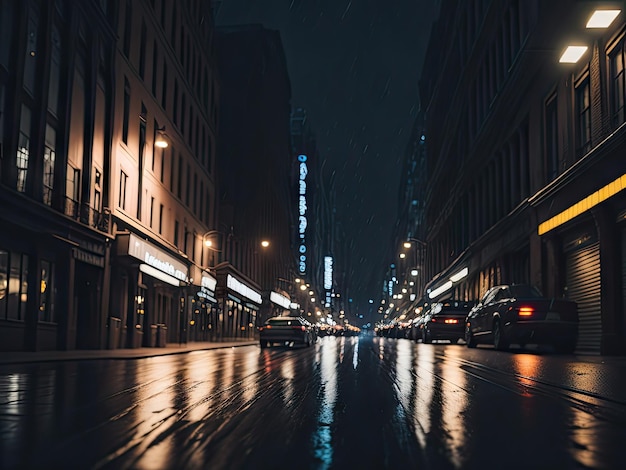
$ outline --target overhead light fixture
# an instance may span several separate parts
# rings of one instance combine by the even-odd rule
[[[450,277],[450,281],[455,282],[457,282],[467,276],[468,272],[468,268],[466,267],[465,267]]]
[[[586,28],[591,29],[608,28],[619,14],[622,11],[618,9],[616,10],[596,10],[592,15],[586,24]]]
[[[587,46],[577,46],[569,45],[566,49],[559,60],[560,63],[577,63],[580,58],[581,58],[588,48]]]
[[[165,126],[156,129],[155,142],[155,146],[163,149],[168,147],[168,142],[166,139]]]
[[[436,297],[443,293],[452,288],[452,280],[451,282],[450,280],[445,283],[439,287],[433,290],[428,294],[431,299]]]

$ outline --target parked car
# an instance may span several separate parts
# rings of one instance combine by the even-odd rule
[[[578,311],[576,302],[564,299],[547,298],[534,286],[525,284],[497,285],[488,290],[477,305],[471,309],[466,319],[465,338],[468,347],[472,348],[479,344],[492,344],[499,350],[508,349],[511,344],[517,344],[523,347],[529,344],[552,345],[560,352],[574,352],[578,335]]]
[[[420,324],[421,336],[422,342],[426,344],[432,343],[433,340],[448,340],[455,344],[461,339],[465,339],[465,321],[470,309],[475,305],[471,302],[460,300],[444,300],[446,301],[432,303],[426,312]]]
[[[269,347],[276,344],[287,346],[293,346],[297,344],[308,347],[316,342],[317,336],[313,325],[301,317],[281,316],[269,318],[259,329],[260,344],[261,348]]]

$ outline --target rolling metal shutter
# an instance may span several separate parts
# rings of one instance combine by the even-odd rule
[[[576,351],[587,353],[600,353],[602,334],[601,307],[601,289],[599,243],[596,242],[580,249],[567,253],[566,262],[566,274],[568,290],[568,298],[578,303],[579,323],[579,336]]]

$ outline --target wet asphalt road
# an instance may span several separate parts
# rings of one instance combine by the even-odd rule
[[[533,352],[500,352],[486,348],[468,349],[461,345],[414,343],[410,341],[362,336],[341,338],[326,337],[310,348],[289,349],[248,346],[142,359],[71,361],[31,364],[0,365],[0,468],[169,469],[474,469],[516,469],[622,468],[626,441],[626,374],[607,368],[602,360],[582,361],[573,356]]]

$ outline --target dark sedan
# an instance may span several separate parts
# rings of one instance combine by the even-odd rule
[[[531,344],[553,346],[557,351],[571,353],[575,350],[578,333],[578,312],[576,303],[569,300],[545,297],[535,286],[524,284],[494,286],[486,292],[480,301],[469,313],[466,320],[465,339],[468,347],[472,348],[479,344],[493,344],[496,349],[503,350],[508,349],[511,344],[517,344],[521,347]]]
[[[420,326],[422,342],[427,344],[435,340],[448,340],[455,343],[464,338],[465,334],[465,320],[474,303],[460,300],[445,300],[447,301],[433,303],[425,315]]]
[[[262,348],[278,344],[285,346],[293,346],[297,344],[309,347],[316,342],[317,336],[314,327],[308,322],[300,317],[281,316],[268,319],[263,326],[259,327],[259,331],[260,345]]]

